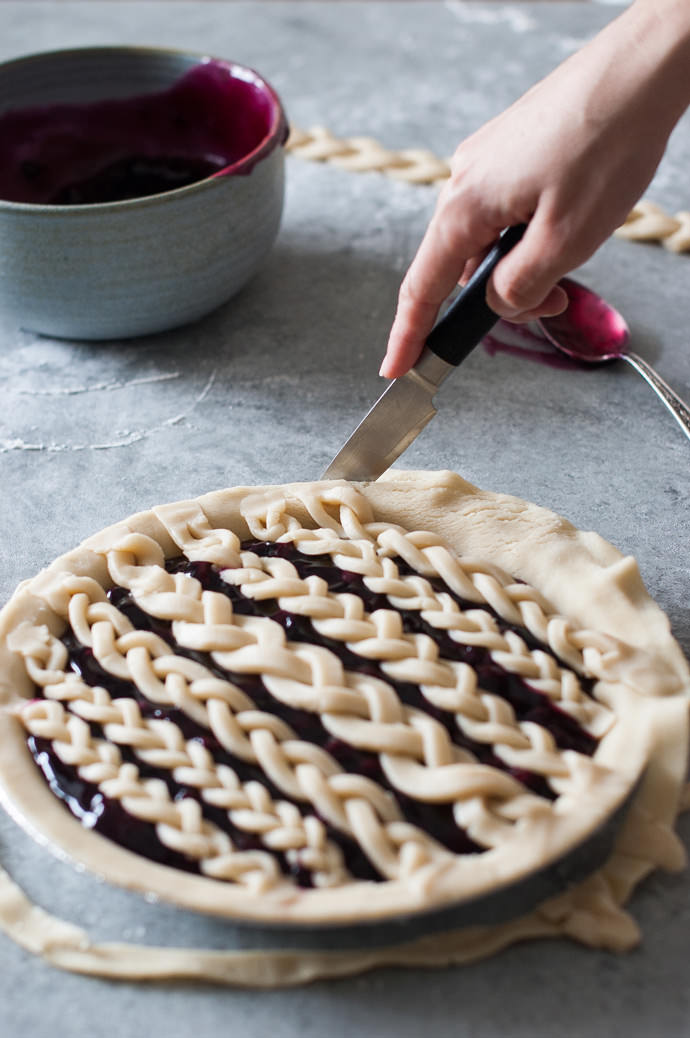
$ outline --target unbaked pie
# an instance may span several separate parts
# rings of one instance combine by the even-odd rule
[[[111,881],[172,900],[184,906],[252,922],[334,925],[373,923],[474,902],[559,864],[625,809],[611,880],[618,902],[652,864],[680,865],[683,853],[672,831],[683,781],[687,740],[688,668],[663,614],[645,592],[635,564],[593,534],[578,532],[563,519],[518,499],[479,491],[451,473],[392,473],[370,485],[329,482],[227,490],[153,509],[104,530],[21,586],[0,617],[0,788],[5,805],[34,833]]]

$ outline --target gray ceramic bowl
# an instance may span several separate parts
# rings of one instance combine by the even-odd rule
[[[236,64],[193,54],[147,48],[107,47],[38,54],[0,64],[0,155],[0,307],[23,327],[56,337],[86,339],[131,337],[179,326],[197,319],[225,302],[254,274],[274,242],[282,216],[286,118],[277,94],[259,74]]]

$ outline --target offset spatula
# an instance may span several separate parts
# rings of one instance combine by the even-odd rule
[[[433,401],[434,394],[443,381],[469,354],[500,318],[486,304],[485,293],[488,279],[499,261],[522,237],[526,226],[518,225],[505,230],[461,292],[429,334],[423,351],[415,366],[403,376],[392,381],[337,454],[323,474],[322,479],[345,479],[353,481],[370,481],[379,477],[410,445],[436,413]]]

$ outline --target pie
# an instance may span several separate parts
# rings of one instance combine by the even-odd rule
[[[104,530],[20,586],[0,616],[0,797],[16,819],[62,854],[117,884],[242,923],[331,927],[375,926],[428,916],[455,925],[510,933],[511,917],[551,920],[557,931],[609,945],[582,890],[602,891],[621,946],[631,941],[628,917],[618,909],[638,880],[655,865],[681,867],[684,854],[672,830],[684,786],[690,673],[666,618],[644,589],[635,561],[547,510],[505,495],[480,491],[454,474],[392,471],[373,484],[331,482],[236,488],[154,508]],[[502,893],[510,891],[504,917],[495,914]],[[607,833],[606,862],[593,849]]]

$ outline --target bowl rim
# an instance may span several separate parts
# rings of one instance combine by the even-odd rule
[[[272,107],[271,125],[263,137],[253,149],[239,159],[208,176],[187,185],[154,194],[106,202],[66,204],[35,203],[0,199],[0,211],[10,211],[49,214],[100,212],[136,208],[146,204],[164,204],[166,199],[194,192],[205,188],[224,177],[249,174],[257,164],[286,142],[289,132],[289,125],[282,100],[270,82],[256,69],[241,62],[211,54],[207,51],[197,51],[180,48],[129,44],[114,44],[52,49],[19,56],[0,62],[1,71],[22,65],[36,64],[49,58],[105,54],[120,54],[133,53],[184,58],[189,60],[189,68],[213,62],[223,66],[233,77],[237,71],[244,74],[237,77],[258,85],[269,97]]]

